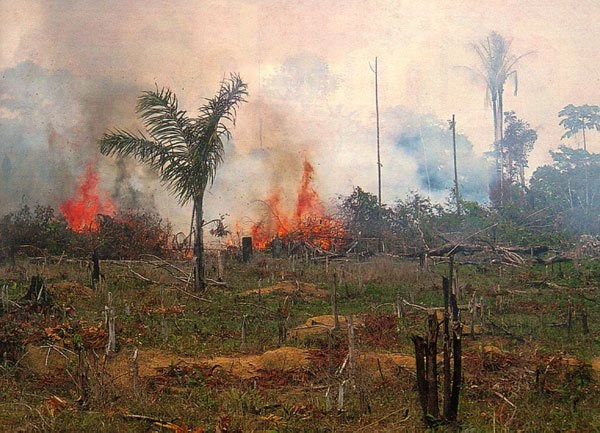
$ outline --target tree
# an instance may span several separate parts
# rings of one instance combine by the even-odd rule
[[[504,147],[505,155],[504,160],[506,161],[508,180],[510,184],[518,179],[521,187],[525,187],[525,168],[528,167],[528,156],[532,149],[537,139],[537,133],[528,123],[517,117],[514,111],[504,112],[506,125],[504,135]]]
[[[143,92],[138,99],[136,110],[146,128],[148,136],[141,132],[136,134],[120,129],[108,132],[98,141],[101,153],[108,156],[132,157],[148,165],[158,173],[162,182],[178,199],[180,204],[193,203],[193,223],[195,228],[194,257],[195,264],[194,271],[195,290],[202,291],[205,287],[204,275],[203,218],[203,198],[207,186],[213,182],[217,168],[223,160],[224,147],[223,140],[230,138],[230,132],[223,121],[235,123],[236,109],[247,94],[247,86],[237,74],[231,74],[230,78],[222,81],[218,93],[199,108],[199,116],[190,119],[186,112],[179,109],[177,96],[168,89]]]
[[[587,147],[585,131],[587,129],[595,129],[600,132],[600,107],[593,105],[574,106],[573,104],[569,104],[562,109],[558,115],[562,120],[558,123],[566,129],[566,131],[561,138],[562,139],[572,137],[581,131],[583,140],[583,150],[586,151]]]
[[[479,58],[481,63],[481,69],[476,71],[486,84],[486,99],[491,99],[494,125],[494,147],[496,152],[497,162],[498,180],[502,186],[503,181],[505,165],[503,157],[503,98],[504,88],[507,80],[512,77],[514,81],[514,93],[516,96],[518,89],[518,85],[517,72],[515,67],[519,60],[529,53],[518,56],[511,53],[511,42],[506,40],[503,36],[496,32],[491,32],[487,38],[478,44],[474,44],[473,47]]]
[[[362,237],[381,237],[386,210],[379,205],[378,196],[365,191],[358,185],[349,196],[338,196],[340,201],[338,205],[339,210],[347,230],[355,236]]]
[[[556,216],[557,221],[577,232],[597,233],[600,226],[600,154],[591,154],[581,149],[572,149],[562,145],[558,152],[551,152],[553,163],[549,165],[541,166],[534,172],[530,181],[530,195],[537,209],[547,209]]]

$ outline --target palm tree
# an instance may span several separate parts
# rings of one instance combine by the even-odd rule
[[[583,144],[583,150],[587,151],[586,137],[585,130],[588,129],[593,129],[600,130],[600,107],[593,105],[574,106],[573,104],[569,104],[562,109],[557,115],[562,118],[559,124],[567,130],[560,139],[568,138],[575,135],[580,131],[582,132]]]
[[[478,44],[473,44],[473,48],[479,57],[481,64],[481,69],[475,71],[486,82],[486,101],[491,99],[492,105],[494,128],[494,144],[496,149],[499,178],[501,191],[504,174],[503,118],[503,94],[505,85],[507,80],[512,77],[514,81],[514,94],[516,95],[518,91],[518,83],[517,72],[515,67],[519,60],[529,53],[519,56],[517,56],[511,53],[511,41],[507,41],[503,36],[496,32],[491,32],[487,38]]]
[[[157,172],[162,182],[178,199],[181,205],[193,202],[193,224],[195,228],[194,253],[194,289],[202,292],[205,288],[204,272],[203,223],[203,200],[206,187],[213,182],[217,168],[222,161],[224,152],[223,139],[230,139],[230,132],[223,121],[228,121],[235,124],[236,110],[247,94],[247,86],[237,74],[231,74],[229,78],[222,81],[218,93],[199,108],[199,116],[190,119],[186,112],[179,109],[176,95],[167,89],[144,92],[139,96],[136,111],[146,127],[147,135],[142,132],[134,133],[120,129],[108,132],[99,141],[100,152],[105,155],[123,157],[130,156],[148,165]]]

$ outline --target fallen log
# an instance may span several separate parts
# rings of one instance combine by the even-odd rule
[[[571,258],[566,257],[558,255],[553,256],[547,259],[543,259],[539,257],[536,258],[536,262],[542,264],[547,265],[551,265],[556,263],[571,262],[574,260]]]

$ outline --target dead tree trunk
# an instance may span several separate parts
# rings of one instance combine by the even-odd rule
[[[250,237],[243,237],[242,240],[242,260],[245,264],[251,260],[253,253],[252,242],[252,238]]]
[[[452,389],[450,403],[448,407],[448,411],[445,415],[446,422],[455,422],[457,418],[462,378],[462,325],[459,316],[459,310],[456,297],[454,295],[450,295],[450,302],[452,313],[452,338],[454,363],[453,368]]]
[[[36,305],[43,307],[49,306],[52,302],[52,298],[45,284],[43,277],[36,275],[31,277],[30,284],[27,293],[24,298],[25,300],[30,301],[31,304]]]
[[[333,310],[334,322],[334,329],[338,330],[340,326],[339,323],[339,319],[337,305],[337,289],[338,283],[337,272],[334,272],[333,281],[332,305]]]
[[[439,329],[435,312],[428,314],[428,334],[426,352],[426,368],[428,387],[428,416],[435,420],[439,418],[438,388],[437,367],[437,347],[438,331]]]
[[[91,283],[93,288],[96,288],[97,285],[100,280],[101,274],[100,270],[99,257],[98,248],[95,248],[92,254],[92,266]]]
[[[79,395],[77,401],[82,406],[86,407],[88,402],[89,396],[89,387],[88,366],[86,354],[86,349],[82,345],[78,345],[77,350],[77,372],[76,376],[77,382],[77,390]]]
[[[108,292],[107,303],[105,307],[105,324],[107,331],[108,337],[106,349],[106,355],[116,352],[116,336],[115,319],[115,315],[113,303],[113,297],[111,292]]]
[[[423,413],[424,421],[427,422],[428,404],[428,383],[426,378],[425,361],[425,341],[421,336],[413,335],[411,338],[414,344],[415,350],[417,386],[421,408]]]
[[[443,360],[444,382],[444,417],[446,418],[450,411],[451,389],[451,354],[450,323],[450,308],[449,304],[450,288],[449,278],[443,277],[444,310],[443,333],[444,331],[443,350]]]
[[[444,310],[443,331],[444,335],[443,348],[443,371],[444,375],[443,384],[443,416],[440,417],[438,389],[437,358],[437,344],[439,332],[439,325],[434,308],[428,310],[428,329],[426,338],[415,335],[411,337],[414,344],[417,374],[417,385],[424,422],[430,427],[437,425],[441,422],[451,423],[456,421],[457,417],[462,375],[461,350],[461,331],[462,325],[459,319],[459,310],[455,294],[451,293],[450,278],[443,278],[444,302]],[[452,357],[454,362],[451,369],[451,361]]]

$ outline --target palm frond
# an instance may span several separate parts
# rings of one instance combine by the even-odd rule
[[[206,183],[212,183],[218,166],[222,162],[224,150],[222,137],[230,139],[230,133],[223,121],[228,121],[235,125],[235,119],[237,112],[237,106],[244,101],[247,94],[247,86],[237,74],[231,74],[229,79],[223,80],[216,96],[206,100],[205,104],[199,108],[199,115],[194,121],[195,144],[191,152],[191,159],[196,169],[206,173]]]
[[[109,156],[132,157],[155,168],[159,168],[167,161],[173,158],[169,150],[162,146],[158,143],[147,138],[140,132],[138,136],[128,131],[118,129],[112,132],[105,133],[99,141],[100,152],[104,155]]]
[[[150,91],[144,92],[138,99],[136,110],[142,119],[148,131],[156,141],[164,145],[177,146],[188,146],[191,130],[191,125],[185,111],[179,110],[176,95],[169,90],[163,88],[162,90]]]
[[[203,196],[205,189],[214,179],[218,166],[222,163],[224,153],[223,138],[230,138],[230,133],[223,120],[235,124],[236,110],[247,94],[247,86],[237,74],[232,74],[229,79],[223,80],[216,96],[210,99],[199,109],[200,115],[191,121],[185,111],[179,109],[176,95],[168,89],[144,92],[139,98],[136,109],[149,133],[149,139],[141,132],[137,135],[124,130],[116,130],[105,134],[99,141],[100,150],[104,155],[131,156],[149,165],[156,171],[165,187],[183,204]]]
[[[214,128],[222,119],[230,121],[235,124],[236,109],[239,104],[245,101],[244,97],[248,94],[247,89],[247,85],[243,82],[238,74],[231,74],[229,80],[223,80],[218,93],[215,97],[206,100],[206,104],[199,108],[200,115],[196,120],[197,124],[204,126],[212,125]]]

